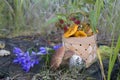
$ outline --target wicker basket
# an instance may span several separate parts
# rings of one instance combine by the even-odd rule
[[[63,43],[66,51],[67,50],[71,50],[75,52],[75,54],[79,55],[81,57],[83,57],[81,58],[85,61],[86,67],[86,68],[90,66],[92,63],[96,61],[97,53],[96,37],[96,35],[96,34],[89,37],[76,37],[64,38],[63,36]]]

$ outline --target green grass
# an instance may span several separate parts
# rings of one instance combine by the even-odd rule
[[[90,23],[92,27],[93,32],[96,33],[96,31],[99,19],[101,12],[104,6],[103,1],[105,0],[96,0],[95,4],[94,9],[90,11],[90,16],[89,14],[90,22]]]
[[[11,36],[15,36],[31,34],[36,33],[47,32],[43,29],[47,27],[49,29],[50,29],[52,25],[50,26],[46,26],[46,23],[51,17],[52,19],[51,15],[53,15],[54,17],[55,12],[60,10],[58,10],[60,6],[61,5],[65,2],[63,2],[56,0],[48,1],[50,0],[1,0],[0,3],[1,4],[0,7],[0,36],[6,36],[4,37]]]
[[[114,65],[119,53],[120,49],[120,37],[119,35],[118,41],[115,48],[113,49],[113,53],[112,51],[110,55],[109,64],[108,73],[107,80],[110,80],[111,76],[112,76],[111,73],[113,69]]]
[[[104,8],[105,7],[102,13],[101,12],[101,16],[99,21],[98,28],[104,33],[101,33],[105,36],[103,37],[106,37],[106,40],[110,40],[112,45],[111,46],[111,50],[112,50],[109,55],[109,61],[108,74],[106,79],[109,80],[110,80],[111,76],[112,76],[111,73],[113,69],[114,65],[120,50],[120,31],[118,31],[118,27],[119,29],[120,27],[119,28],[120,24],[119,22],[120,20],[119,18],[120,16],[119,12],[120,14],[120,9],[118,9],[118,8],[120,1],[118,0],[113,0],[115,1],[111,0],[106,0],[105,4]],[[116,43],[116,47],[115,45]],[[114,50],[113,48],[114,46]]]

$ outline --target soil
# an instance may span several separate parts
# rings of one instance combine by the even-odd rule
[[[61,37],[58,36],[53,34],[51,35],[44,36],[39,34],[35,34],[37,35],[26,36],[22,36],[10,38],[1,38],[0,41],[1,41],[5,42],[5,46],[6,45],[4,49],[11,51],[11,55],[2,57],[0,57],[0,80],[103,80],[101,73],[100,66],[98,61],[96,62],[91,66],[87,69],[83,69],[77,73],[75,74],[74,74],[70,72],[64,72],[67,71],[63,69],[63,70],[51,71],[48,69],[46,69],[46,70],[41,67],[41,64],[35,65],[27,74],[26,72],[22,70],[21,66],[17,64],[14,64],[13,61],[14,57],[15,57],[13,53],[12,54],[13,47],[19,47],[23,50],[26,50],[27,48],[34,47],[39,48],[41,46],[48,46],[50,47],[54,45],[54,44],[61,43]],[[120,68],[120,64],[117,59],[115,66],[112,72],[111,79],[112,80],[118,80],[116,79]],[[105,73],[107,76],[107,72],[109,60],[107,59],[103,61]],[[34,78],[37,74],[40,74],[36,77],[38,78]],[[47,74],[48,79],[44,77],[46,77]],[[48,70],[48,75],[47,73]]]

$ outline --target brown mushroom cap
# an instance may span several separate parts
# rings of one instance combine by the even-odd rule
[[[53,54],[50,65],[51,68],[55,70],[59,67],[62,61],[65,51],[65,49],[63,45],[62,47],[61,47],[57,50],[56,50],[55,54]]]

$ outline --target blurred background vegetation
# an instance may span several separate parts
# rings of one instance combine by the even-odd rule
[[[54,26],[54,23],[50,23],[56,21],[55,16],[57,15],[55,14],[60,14],[65,13],[69,15],[70,13],[82,11],[89,13],[94,6],[97,6],[95,5],[94,5],[96,0],[0,0],[0,36],[3,37],[10,37],[23,35],[27,35],[39,33],[50,33]],[[103,0],[104,2],[104,7],[103,7],[101,12],[100,13],[100,18],[98,18],[98,22],[97,27],[99,31],[99,35],[98,39],[101,43],[102,40],[109,41],[110,41],[113,35],[114,35],[115,39],[117,39],[117,38],[120,33],[120,17],[120,10],[119,8],[120,0]]]
[[[45,27],[45,22],[54,14],[56,13],[54,12],[58,10],[56,9],[60,7],[61,2],[63,2],[62,0],[58,2],[57,0],[51,0],[53,1],[47,0],[0,0],[0,36],[12,36],[27,35],[33,33],[35,33],[43,31],[43,27]],[[48,29],[49,31],[49,27],[48,25]]]

